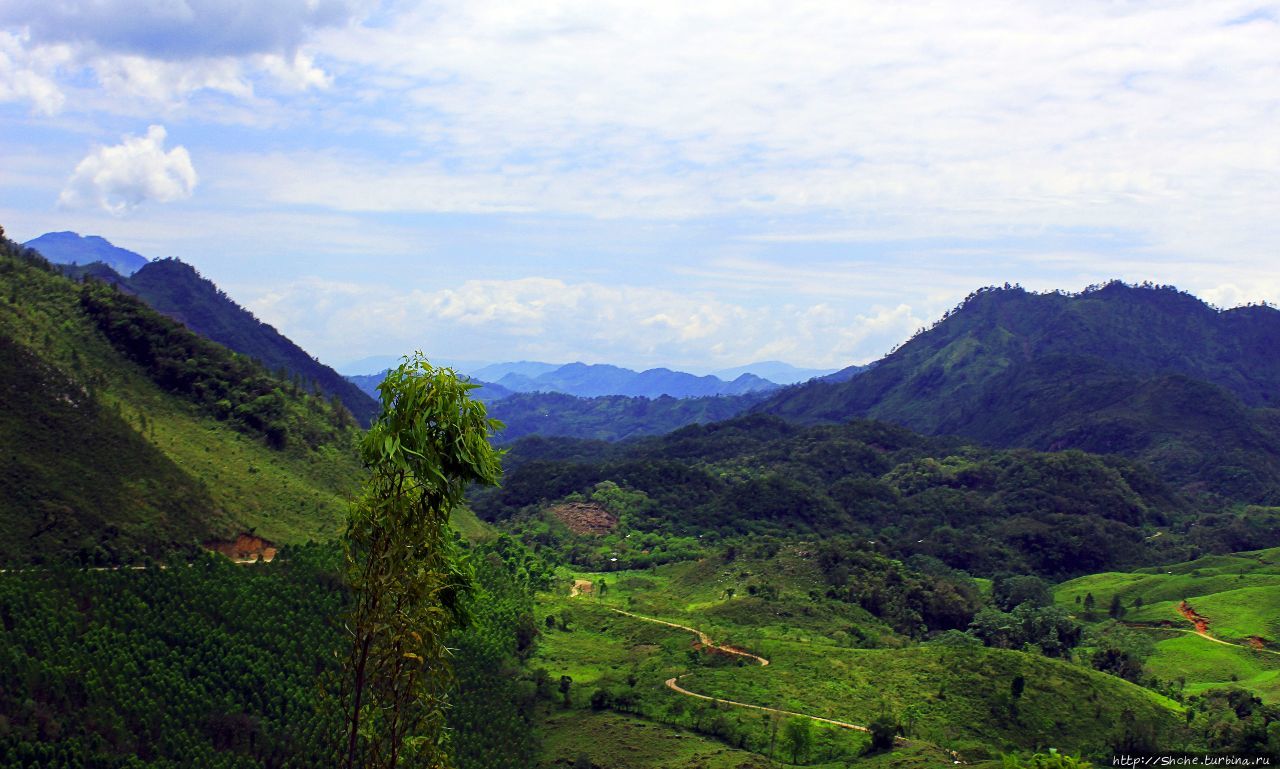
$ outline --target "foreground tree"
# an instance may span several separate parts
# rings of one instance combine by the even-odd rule
[[[353,505],[346,533],[346,569],[354,600],[349,629],[351,640],[340,696],[346,726],[342,766],[392,769],[405,761],[421,767],[447,767],[444,714],[450,675],[444,636],[463,621],[462,603],[472,584],[469,570],[455,549],[448,527],[449,515],[470,483],[495,484],[500,476],[500,456],[487,439],[500,424],[488,418],[484,406],[468,397],[474,386],[459,380],[452,370],[432,368],[419,353],[388,374],[381,385],[381,413],[361,442],[362,459],[371,472],[362,497]]]

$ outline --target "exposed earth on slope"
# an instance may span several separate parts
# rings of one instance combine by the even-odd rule
[[[618,525],[618,518],[599,504],[590,502],[567,502],[550,508],[550,512],[572,532],[579,535],[602,536],[612,531]]]
[[[255,535],[247,533],[241,533],[235,540],[227,541],[208,541],[202,545],[207,549],[219,553],[237,562],[262,560],[269,563],[275,556],[277,552],[277,546],[269,541]]]

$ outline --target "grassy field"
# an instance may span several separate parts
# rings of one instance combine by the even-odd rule
[[[952,648],[927,645],[895,650],[819,649],[801,644],[778,642],[766,648],[772,663],[768,668],[719,669],[694,672],[680,683],[692,691],[866,724],[884,711],[893,714],[908,730],[908,735],[970,753],[984,745],[1005,749],[1035,749],[1053,747],[1071,752],[1091,753],[1105,750],[1124,709],[1132,710],[1142,720],[1172,734],[1182,712],[1176,703],[1127,682],[1071,664],[1021,652],[976,647]],[[1025,691],[1015,700],[1011,695],[1011,684],[1018,675],[1025,680]]]
[[[0,333],[61,372],[158,450],[206,491],[210,507],[187,527],[219,538],[250,531],[278,543],[297,543],[330,538],[340,532],[350,500],[357,491],[363,474],[354,444],[356,433],[353,429],[342,442],[313,449],[298,445],[284,450],[270,449],[261,438],[247,435],[199,411],[191,402],[161,389],[144,371],[117,351],[81,309],[77,285],[57,275],[9,262],[0,274],[4,298],[0,303]],[[179,525],[157,513],[156,528]]]
[[[1194,629],[1177,609],[1183,600],[1208,621],[1208,633],[1216,638],[1243,645],[1252,637],[1261,637],[1274,652],[1280,635],[1280,548],[1211,556],[1187,562],[1126,573],[1111,572],[1084,576],[1058,585],[1054,593],[1056,602],[1086,622],[1106,620],[1113,596],[1118,595],[1125,610],[1123,620],[1128,623],[1169,626],[1173,630],[1147,629],[1155,644],[1155,652],[1145,663],[1150,673],[1166,681],[1185,680],[1185,691],[1194,694],[1210,688],[1235,685],[1247,688],[1267,702],[1280,702],[1280,654],[1217,643],[1180,630]],[[1096,609],[1091,615],[1083,610],[1084,596],[1093,594]]]
[[[556,621],[568,611],[570,630],[544,631],[537,663],[556,677],[568,674],[583,699],[596,689],[623,686],[631,680],[654,712],[687,714],[700,703],[667,690],[661,682],[681,674],[681,687],[710,696],[866,725],[884,712],[896,718],[918,745],[960,750],[969,760],[994,758],[994,750],[1028,750],[1052,747],[1073,752],[1100,752],[1110,744],[1125,709],[1172,735],[1182,719],[1179,705],[1150,691],[1084,667],[1019,651],[909,644],[859,609],[809,595],[817,575],[800,550],[779,554],[779,567],[767,570],[765,562],[704,560],[637,572],[563,574],[563,591],[573,578],[591,580],[593,592],[569,600],[564,593],[545,596],[540,604]],[[767,657],[769,667],[690,653],[694,638],[687,632],[619,615],[611,607],[700,628],[714,639]],[[765,713],[730,708],[749,744],[767,730]],[[779,589],[776,600],[741,594],[763,574]],[[850,742],[843,749],[856,752],[865,737],[825,726],[820,732],[845,732],[823,737]],[[1016,702],[1011,694],[1012,681],[1022,675],[1026,688]]]
[[[1273,641],[1280,637],[1280,585],[1264,587],[1244,587],[1187,598],[1194,611],[1209,619],[1208,632],[1214,636],[1229,640],[1247,639],[1255,636]],[[1125,620],[1133,622],[1160,622],[1172,619],[1180,624],[1184,621],[1178,611],[1179,601],[1166,601],[1154,604],[1145,604],[1140,610],[1126,611]]]
[[[1208,556],[1192,561],[1126,573],[1110,572],[1088,575],[1062,583],[1055,591],[1055,601],[1072,612],[1081,613],[1084,597],[1092,593],[1098,614],[1105,615],[1114,595],[1119,595],[1126,609],[1131,608],[1139,597],[1145,606],[1166,602],[1177,603],[1186,598],[1196,604],[1196,599],[1215,594],[1245,588],[1280,588],[1280,547],[1264,550],[1217,556]]]
[[[789,545],[770,559],[743,556],[730,561],[717,557],[665,565],[652,570],[605,573],[579,573],[575,576],[608,586],[603,595],[593,595],[590,600],[614,607],[674,621],[691,620],[715,638],[735,644],[755,644],[769,640],[827,643],[831,645],[896,646],[903,643],[888,626],[858,606],[821,597],[827,587],[816,564],[804,545]]]
[[[781,755],[776,763],[767,756],[726,745],[721,741],[692,731],[612,712],[559,711],[551,715],[544,723],[544,753],[540,767],[548,769],[570,765],[583,754],[596,766],[612,769],[766,769],[783,763]],[[932,746],[917,743],[891,752],[858,758],[856,765],[868,769],[887,767],[904,768],[951,766],[950,756]],[[844,769],[850,763],[840,760],[834,763],[810,764],[819,769]]]
[[[1268,703],[1280,702],[1280,656],[1216,643],[1193,634],[1155,631],[1156,641],[1154,654],[1146,661],[1147,667],[1157,676],[1165,680],[1186,679],[1185,691],[1192,694],[1216,687],[1237,686],[1248,688]]]

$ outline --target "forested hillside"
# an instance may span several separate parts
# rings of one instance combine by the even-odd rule
[[[259,361],[269,370],[300,381],[309,388],[318,388],[326,394],[338,398],[363,426],[368,424],[378,410],[375,399],[332,369],[321,363],[269,325],[259,320],[191,266],[177,259],[169,258],[148,262],[129,277],[122,276],[98,264],[62,268],[65,273],[77,278],[90,276],[119,286],[142,299],[155,310],[178,321],[199,335]]]
[[[643,530],[692,535],[706,532],[822,536],[844,534],[875,542],[896,556],[927,555],[979,575],[1007,571],[1066,576],[1128,564],[1140,565],[1203,552],[1239,549],[1241,541],[1280,544],[1279,511],[1258,507],[1231,514],[1200,515],[1192,502],[1141,465],[1122,458],[1074,451],[1043,453],[1023,449],[997,450],[965,445],[958,439],[926,437],[889,424],[859,420],[836,426],[799,427],[774,417],[755,415],[710,425],[687,427],[665,436],[623,444],[530,438],[514,445],[507,458],[507,477],[501,489],[475,495],[476,512],[494,521],[518,517],[567,499],[590,497],[599,484],[611,482],[636,494],[626,506],[633,525]],[[624,563],[641,557],[629,547],[619,557]],[[608,551],[592,556],[602,566]]]
[[[292,382],[279,380],[258,363],[199,336],[128,295],[97,281],[78,283],[63,276],[36,253],[3,240],[0,247],[0,379],[9,393],[0,426],[5,452],[0,457],[0,473],[7,481],[0,508],[8,535],[0,545],[3,560],[9,563],[74,556],[93,561],[115,562],[141,552],[192,547],[203,541],[251,531],[274,541],[296,541],[336,532],[360,472],[352,443],[357,425],[345,407]]]
[[[864,374],[844,383],[813,382],[783,391],[756,407],[761,411],[803,421],[839,421],[856,416],[886,419],[929,434],[956,434],[999,446],[1118,453],[1147,462],[1163,477],[1190,493],[1212,500],[1272,504],[1280,503],[1280,413],[1275,410],[1280,391],[1280,311],[1262,305],[1220,311],[1169,287],[1138,287],[1112,283],[1077,294],[1036,294],[1010,287],[978,291],[927,331],[919,334]]]
[[[274,563],[243,567],[207,553],[188,568],[7,574],[0,582],[0,749],[0,766],[54,769],[77,767],[295,767],[303,769],[334,765],[338,712],[323,694],[334,691],[337,653],[345,640],[340,618],[349,600],[338,575],[339,549],[333,545],[287,548]],[[532,587],[528,560],[517,550],[481,546],[474,551],[477,582],[470,604],[471,623],[448,639],[455,652],[451,749],[457,765],[477,769],[522,769],[532,764],[539,743],[528,725],[537,689],[521,663],[533,652]]]

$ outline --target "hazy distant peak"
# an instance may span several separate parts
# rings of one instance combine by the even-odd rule
[[[713,372],[715,376],[728,381],[732,381],[744,374],[751,374],[774,383],[785,385],[806,381],[810,379],[822,377],[835,373],[836,369],[801,368],[781,361],[771,360],[757,362]]]
[[[135,252],[115,246],[103,237],[94,235],[83,236],[71,231],[47,233],[25,243],[27,247],[37,250],[50,262],[58,264],[85,265],[101,261],[123,276],[129,276],[150,262],[147,258]]]

